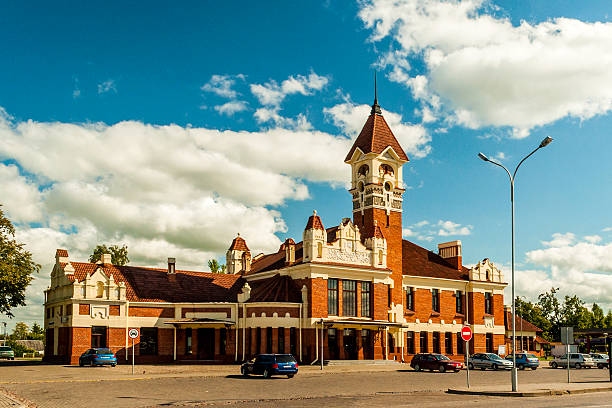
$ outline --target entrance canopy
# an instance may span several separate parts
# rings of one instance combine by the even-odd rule
[[[357,327],[357,326],[370,328],[373,329],[378,328],[382,330],[389,327],[397,327],[395,328],[403,327],[402,323],[391,322],[387,321],[375,320],[344,319],[340,320],[329,320],[323,319],[323,323],[327,328],[336,327]]]
[[[601,337],[603,337],[612,336],[612,329],[588,328],[590,329],[575,329],[574,332],[574,336]]]
[[[206,327],[213,328],[226,327],[230,327],[235,326],[235,322],[231,320],[225,319],[201,318],[186,318],[184,319],[178,319],[170,321],[165,322],[165,324],[170,324],[177,328],[193,328]]]

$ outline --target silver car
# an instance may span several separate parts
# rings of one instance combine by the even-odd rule
[[[476,353],[469,358],[468,363],[470,369],[479,368],[482,370],[486,370],[488,368],[495,370],[502,369],[511,369],[513,365],[512,361],[506,360],[502,358],[496,354],[492,353]]]
[[[596,367],[596,363],[595,362],[590,355],[586,354],[576,353],[570,353],[570,357],[569,361],[570,367],[578,369],[585,367],[587,368]],[[562,367],[567,369],[567,355],[562,355],[564,356],[554,358],[554,360],[549,363],[552,368]]]
[[[609,356],[605,354],[599,353],[590,353],[590,355],[593,359],[598,368],[603,369],[603,368],[607,368],[609,364]]]

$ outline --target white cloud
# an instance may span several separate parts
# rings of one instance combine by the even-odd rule
[[[244,80],[245,76],[241,74],[235,75],[222,75],[216,74],[211,76],[211,79],[205,84],[200,89],[205,92],[210,92],[215,94],[221,97],[229,99],[234,99],[240,94],[232,88],[235,85],[236,79]]]
[[[98,84],[97,88],[98,90],[98,94],[102,94],[110,92],[112,92],[116,93],[117,91],[115,80],[111,79],[110,79]],[[78,93],[80,96],[80,91]]]
[[[239,101],[230,101],[224,104],[220,105],[214,107],[215,110],[221,114],[229,116],[233,116],[235,113],[243,111],[247,109],[247,102],[243,101]]]
[[[320,76],[313,72],[307,76],[299,75],[290,77],[279,84],[275,81],[271,80],[264,84],[251,84],[250,87],[252,93],[262,105],[276,107],[280,105],[287,95],[295,94],[310,95],[315,91],[319,91],[329,83],[329,78],[325,76]]]
[[[555,233],[551,236],[554,238],[550,241],[541,241],[542,245],[550,247],[565,247],[569,246],[574,243],[576,238],[575,234],[569,232],[567,233]]]
[[[4,212],[6,212],[12,221],[18,223],[23,223],[38,222],[42,220],[42,215],[41,194],[35,184],[19,174],[18,166],[12,165],[7,165],[0,163],[0,184],[3,194],[0,203]]]
[[[280,109],[279,107],[270,108],[262,107],[257,109],[254,115],[255,118],[258,123],[265,123],[272,122],[275,126],[287,129],[296,129],[307,130],[312,128],[312,126],[304,114],[300,113],[295,119],[282,116],[278,113]]]
[[[598,235],[591,235],[589,236],[585,236],[584,239],[588,242],[594,244],[598,243],[602,241],[602,237]]]
[[[471,225],[463,226],[461,224],[455,223],[451,221],[445,221],[441,220],[436,224],[439,228],[437,234],[440,236],[461,236],[470,235],[473,227]]]
[[[453,114],[456,123],[473,128],[488,126],[508,126],[513,128],[513,136],[519,138],[527,136],[532,128],[550,123],[567,116],[575,117],[582,120],[612,111],[612,23],[588,22],[567,18],[557,18],[534,24],[523,21],[515,27],[509,19],[486,14],[489,3],[484,0],[449,1],[433,0],[371,0],[362,3],[359,15],[366,27],[372,30],[372,41],[380,41],[386,37],[392,38],[398,50],[391,52],[395,58],[399,55],[421,58],[427,67],[426,80],[418,77],[407,78],[409,67],[403,62],[394,62],[393,58],[386,58],[393,69],[390,78],[411,87],[414,96],[431,104],[431,95],[441,97]]]
[[[429,144],[431,137],[422,125],[413,125],[402,121],[402,115],[384,110],[383,116],[409,158],[422,158],[428,155],[432,149]],[[370,114],[371,107],[367,105],[356,105],[350,102],[346,102],[330,108],[324,108],[325,115],[336,125],[352,138],[356,138],[365,123],[364,119]]]
[[[606,227],[601,230],[604,232],[610,232],[612,231],[612,227]]]

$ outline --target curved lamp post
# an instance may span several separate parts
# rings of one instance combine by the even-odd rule
[[[514,228],[515,224],[514,219],[514,183],[517,171],[524,161],[541,148],[545,147],[553,141],[552,137],[547,136],[536,149],[522,159],[517,166],[512,174],[510,172],[506,167],[499,163],[490,159],[482,153],[478,153],[478,157],[484,161],[489,162],[504,169],[507,173],[509,177],[510,183],[511,215],[512,233],[512,279],[511,283],[512,291],[512,311],[513,315],[512,336],[513,362],[513,366],[511,371],[512,391],[517,391],[518,383],[516,361],[516,337],[515,324],[514,324],[516,316],[515,301],[515,235]]]

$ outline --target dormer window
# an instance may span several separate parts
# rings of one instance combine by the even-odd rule
[[[358,176],[361,176],[366,177],[369,173],[369,166],[366,164],[364,164],[360,166],[358,170]]]
[[[104,283],[102,282],[98,282],[96,286],[97,290],[96,298],[102,298],[104,294]]]
[[[379,169],[380,173],[380,176],[383,177],[387,175],[393,176],[394,175],[394,171],[392,167],[390,165],[386,164],[382,164]]]

